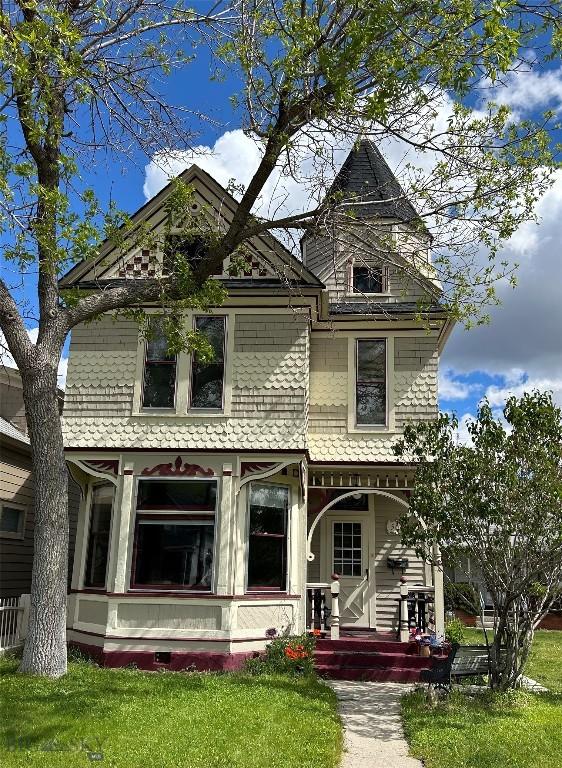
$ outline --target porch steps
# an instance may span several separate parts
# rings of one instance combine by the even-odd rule
[[[356,637],[337,640],[319,640],[316,647],[315,658],[315,667],[320,676],[333,679],[367,681],[417,682],[420,678],[420,671],[431,667],[430,658],[418,656],[414,647],[399,642],[370,640]]]

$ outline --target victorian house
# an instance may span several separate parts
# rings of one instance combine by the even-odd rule
[[[66,459],[83,492],[77,530],[68,617],[68,639],[113,666],[133,662],[144,668],[233,668],[265,646],[268,629],[298,633],[313,626],[329,626],[338,618],[341,631],[390,639],[400,638],[401,594],[426,594],[422,620],[439,635],[443,630],[442,573],[426,565],[401,543],[397,519],[406,511],[415,469],[396,460],[392,447],[408,421],[433,419],[437,413],[438,359],[451,327],[439,303],[440,287],[432,276],[430,240],[378,149],[362,140],[349,155],[333,185],[353,209],[356,222],[341,239],[329,231],[304,237],[299,259],[268,233],[250,240],[251,262],[245,275],[231,277],[227,267],[219,277],[229,293],[226,302],[209,313],[188,312],[184,322],[206,334],[216,353],[210,364],[191,354],[169,355],[155,315],[153,333],[147,342],[134,322],[109,316],[72,332],[64,413]],[[62,286],[90,290],[156,273],[163,255],[152,251],[118,252],[107,245],[96,260],[78,264],[62,279]],[[204,171],[194,165],[180,176],[195,189],[191,215],[209,213],[228,222],[236,207],[235,199]],[[168,186],[136,213],[133,219],[155,230],[164,225]],[[330,615],[334,580],[339,583],[339,616]],[[389,234],[384,243],[374,235],[379,223]]]

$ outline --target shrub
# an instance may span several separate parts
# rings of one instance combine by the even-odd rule
[[[275,637],[267,646],[264,654],[248,659],[246,663],[246,670],[253,674],[262,674],[281,673],[295,675],[311,675],[314,671],[314,660],[315,638],[307,634],[301,635]]]
[[[449,642],[454,643],[463,644],[465,637],[465,627],[461,620],[455,618],[446,622],[445,627],[445,637]]]
[[[462,610],[471,615],[479,615],[479,600],[477,592],[475,588],[471,583],[465,582],[461,582],[455,583],[449,582],[445,584],[444,591],[445,611],[451,611],[455,609]]]

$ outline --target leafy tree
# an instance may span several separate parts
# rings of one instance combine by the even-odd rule
[[[554,166],[550,148],[551,114],[535,122],[514,120],[506,107],[483,106],[475,114],[470,107],[481,84],[496,83],[525,63],[525,51],[538,51],[529,65],[540,64],[542,50],[555,57],[560,47],[561,3],[460,0],[238,0],[210,3],[206,13],[195,12],[180,0],[9,0],[0,6],[1,127],[0,148],[0,222],[3,260],[26,281],[37,280],[38,338],[34,345],[25,331],[28,308],[18,306],[17,279],[0,281],[0,328],[22,375],[36,486],[34,562],[30,624],[21,669],[57,677],[65,672],[65,595],[68,536],[65,465],[56,394],[56,369],[66,337],[73,327],[107,312],[132,312],[142,322],[142,307],[156,303],[166,311],[169,341],[176,350],[202,343],[180,327],[182,308],[220,303],[221,289],[208,278],[219,271],[227,256],[244,261],[244,243],[255,234],[274,229],[326,235],[336,243],[352,235],[358,257],[378,243],[381,254],[415,280],[420,267],[439,295],[439,278],[447,285],[446,306],[453,317],[474,318],[486,302],[494,301],[494,282],[511,270],[497,258],[498,245],[532,214],[534,201],[548,186]],[[174,69],[188,66],[193,53],[205,45],[214,51],[217,77],[226,76],[240,86],[232,98],[233,115],[262,148],[260,164],[246,189],[238,189],[239,205],[228,227],[217,231],[193,221],[183,222],[187,236],[205,239],[205,256],[193,264],[172,253],[167,274],[107,287],[98,292],[63,294],[57,281],[72,263],[94,257],[106,236],[124,250],[151,237],[114,208],[104,209],[92,190],[84,188],[79,170],[94,163],[98,153],[112,153],[120,164],[131,162],[130,152],[154,153],[190,146],[196,125],[195,105],[174,106],[166,99],[161,80]],[[406,193],[418,201],[419,213],[398,233],[387,224],[361,223],[355,213],[362,200],[332,193],[306,211],[287,216],[257,216],[256,204],[275,168],[293,175],[303,151],[312,156],[313,174],[307,180],[318,201],[333,175],[326,139],[327,131],[344,144],[359,133],[383,142],[389,139],[432,158],[432,170],[423,176],[411,165]],[[170,219],[181,220],[190,191],[180,186],[170,204]],[[438,121],[438,114],[447,98],[451,106],[445,125]],[[432,267],[426,258],[431,236],[436,257]],[[395,235],[408,259],[396,256]],[[489,255],[482,263],[478,250],[483,245]]]
[[[436,542],[447,552],[448,562],[461,564],[467,553],[482,572],[494,609],[494,636],[491,645],[491,686],[503,689],[518,685],[528,657],[536,627],[555,601],[562,578],[562,411],[554,405],[550,394],[535,391],[518,398],[510,396],[503,411],[504,420],[495,417],[488,403],[481,404],[476,419],[467,425],[473,444],[459,445],[455,433],[458,424],[455,417],[442,413],[436,422],[407,427],[395,450],[398,456],[411,459],[417,464],[415,486],[411,497],[409,513],[400,520],[403,540],[422,554],[429,552],[431,543]]]

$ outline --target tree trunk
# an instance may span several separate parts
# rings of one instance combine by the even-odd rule
[[[32,447],[32,464],[35,490],[34,553],[32,574],[30,620],[20,670],[24,672],[52,677],[63,676],[67,670],[66,635],[66,616],[68,553],[68,474],[65,462],[57,392],[57,358],[52,365],[34,366],[32,371],[21,370],[27,421]]]

